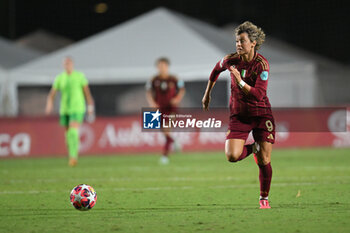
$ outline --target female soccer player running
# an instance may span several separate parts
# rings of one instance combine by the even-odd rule
[[[208,83],[202,102],[204,110],[208,110],[211,97],[211,92],[220,73],[227,69],[230,71],[231,79],[230,118],[229,129],[226,136],[225,153],[229,162],[236,162],[242,160],[252,153],[256,155],[256,161],[259,167],[260,193],[260,198],[259,203],[261,209],[270,208],[268,197],[272,175],[272,170],[270,162],[271,158],[272,145],[275,137],[275,127],[270,104],[266,92],[268,83],[269,71],[269,62],[260,54],[257,51],[263,43],[265,39],[265,35],[261,28],[258,27],[250,22],[245,22],[236,28],[235,32],[236,36],[236,53],[230,54],[217,63],[210,76]],[[245,145],[246,139],[252,129],[255,143],[249,145]]]
[[[74,65],[73,61],[70,57],[66,57],[63,63],[65,71],[60,74],[56,77],[47,99],[46,109],[45,111],[47,115],[51,113],[53,108],[53,102],[57,91],[61,91],[60,116],[60,124],[66,128],[66,143],[69,154],[69,166],[76,166],[78,157],[79,145],[79,128],[81,123],[83,122],[85,110],[85,98],[88,104],[87,109],[90,117],[94,116],[94,101],[92,97],[88,86],[88,82],[83,73],[74,70]]]
[[[183,98],[185,93],[184,82],[178,79],[174,76],[169,74],[169,67],[170,63],[169,59],[163,57],[156,60],[156,65],[158,70],[158,74],[149,81],[146,85],[146,97],[150,107],[154,108],[158,108],[162,114],[168,114],[175,113],[178,106]],[[174,140],[171,136],[169,130],[162,129],[166,139],[163,150],[162,156],[160,160],[161,164],[169,164],[168,154],[169,156],[170,147]]]

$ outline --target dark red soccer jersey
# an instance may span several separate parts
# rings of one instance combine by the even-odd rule
[[[175,77],[170,75],[167,79],[162,78],[158,76],[156,76],[151,80],[149,84],[147,84],[147,88],[151,90],[154,96],[155,101],[159,106],[161,108],[173,107],[170,102],[172,98],[174,98],[177,94],[180,87],[178,79]]]
[[[246,95],[236,82],[233,74],[231,74],[231,88],[230,107],[231,115],[259,116],[269,114],[271,114],[271,106],[266,93],[268,83],[269,69],[269,63],[261,54],[255,53],[253,60],[249,62],[245,62],[237,53],[234,53],[226,56],[216,64],[210,76],[210,81],[216,81],[220,73],[233,66],[240,72],[242,78],[251,88],[250,92]]]

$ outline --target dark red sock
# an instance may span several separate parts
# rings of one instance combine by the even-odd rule
[[[172,137],[168,136],[166,136],[166,141],[164,145],[163,154],[164,156],[168,156],[170,149],[170,147],[174,140],[173,141]]]
[[[243,149],[242,154],[240,156],[237,160],[238,161],[242,160],[247,157],[252,153],[253,148],[252,144],[250,145],[245,145]]]
[[[271,183],[272,175],[272,170],[271,163],[266,164],[268,165],[259,165],[259,172],[260,190],[260,196],[263,197],[267,197],[269,193]]]

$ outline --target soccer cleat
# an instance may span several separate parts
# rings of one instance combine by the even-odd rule
[[[70,158],[69,161],[68,165],[71,167],[73,167],[77,166],[78,162],[77,159],[73,158]]]
[[[165,165],[169,164],[169,162],[170,162],[168,157],[166,156],[162,156],[160,159],[160,164]]]
[[[269,201],[265,199],[263,199],[259,201],[260,207],[260,209],[270,209],[271,208],[269,204]]]

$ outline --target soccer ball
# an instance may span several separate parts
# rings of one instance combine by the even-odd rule
[[[97,199],[97,195],[95,191],[91,186],[85,184],[81,184],[73,188],[70,195],[70,201],[73,206],[78,210],[79,210],[83,211],[92,209],[96,203]]]

